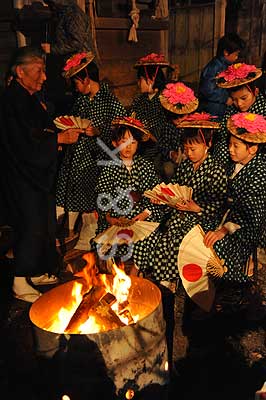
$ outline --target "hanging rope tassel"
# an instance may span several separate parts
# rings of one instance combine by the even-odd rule
[[[139,23],[140,11],[136,6],[136,1],[134,0],[132,0],[132,9],[129,15],[131,18],[133,23],[131,27],[129,32],[128,41],[137,42],[138,42],[137,34],[137,30]]]

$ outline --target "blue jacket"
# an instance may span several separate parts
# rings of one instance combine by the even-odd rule
[[[222,56],[220,57],[215,57],[206,65],[202,71],[200,78],[199,87],[199,111],[205,111],[211,114],[217,116],[222,117],[224,113],[228,97],[228,93],[227,89],[220,88],[216,85],[216,81],[215,76],[219,73],[227,68],[231,64]]]

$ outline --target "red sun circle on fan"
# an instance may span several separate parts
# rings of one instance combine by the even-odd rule
[[[195,282],[199,280],[202,276],[203,274],[202,267],[197,264],[191,263],[190,263],[183,266],[182,271],[183,276],[187,281],[191,282]]]

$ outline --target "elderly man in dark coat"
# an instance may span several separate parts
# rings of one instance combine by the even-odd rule
[[[57,283],[57,278],[51,274],[57,272],[58,257],[55,244],[55,227],[56,223],[54,186],[57,168],[57,142],[63,141],[66,133],[56,134],[55,127],[48,114],[44,103],[40,102],[38,95],[46,78],[44,59],[44,54],[41,49],[26,46],[18,49],[11,63],[11,73],[12,79],[0,99],[0,118],[1,122],[0,137],[0,162],[1,172],[0,179],[2,200],[5,210],[7,223],[14,229],[15,240],[13,249],[15,265],[15,274],[13,286],[14,297],[33,303],[42,294],[32,286]],[[79,131],[70,132],[71,134],[66,141],[77,141]]]

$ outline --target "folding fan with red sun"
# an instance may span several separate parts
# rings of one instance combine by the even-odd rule
[[[152,233],[159,225],[159,223],[146,221],[137,221],[125,227],[113,225],[101,233],[97,235],[94,239],[95,242],[103,245],[106,250],[111,249],[109,248],[116,245],[129,244],[134,243],[144,239]]]
[[[227,268],[223,266],[223,261],[220,260],[212,248],[207,248],[203,241],[204,235],[205,235],[200,225],[197,225],[191,229],[183,239],[180,246],[178,256],[178,269],[184,288],[191,299],[200,307],[205,311],[210,311],[215,297],[215,287],[213,278],[220,278],[227,269]]]

